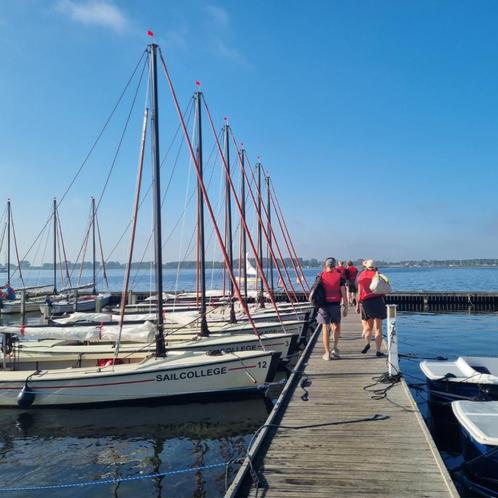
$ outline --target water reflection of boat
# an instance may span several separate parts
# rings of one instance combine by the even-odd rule
[[[0,442],[13,437],[54,438],[94,438],[109,437],[121,439],[138,438],[143,439],[181,437],[200,439],[209,439],[250,434],[265,422],[268,412],[267,403],[260,397],[249,398],[245,395],[244,399],[229,401],[150,406],[129,406],[124,410],[116,407],[78,410],[57,409],[24,411],[16,409],[3,409],[0,424]]]
[[[441,451],[447,452],[454,455],[460,453],[461,449],[458,425],[451,411],[451,405],[430,402],[428,403],[429,411],[429,418],[427,422],[430,428],[431,433],[438,448]]]

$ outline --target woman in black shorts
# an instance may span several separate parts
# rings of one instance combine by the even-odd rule
[[[359,294],[359,300],[357,306],[357,313],[361,311],[361,315],[363,328],[363,337],[365,340],[365,345],[361,352],[364,354],[370,349],[370,342],[373,329],[375,332],[376,356],[380,357],[385,355],[381,352],[382,342],[382,321],[387,318],[386,306],[384,299],[384,295],[371,292],[370,287],[371,282],[377,270],[373,260],[367,260],[363,262],[364,269],[358,276],[357,283]]]

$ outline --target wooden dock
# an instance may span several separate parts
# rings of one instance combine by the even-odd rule
[[[247,458],[226,496],[314,498],[373,495],[385,497],[428,497],[459,496],[405,382],[401,381],[388,390],[386,398],[375,400],[364,387],[375,382],[371,379],[387,371],[386,358],[375,358],[374,344],[367,355],[362,355],[361,322],[355,311],[343,321],[342,339],[340,344],[341,360],[322,361],[324,351],[319,332],[314,338],[304,372],[311,382],[308,401],[301,400],[302,390],[299,386],[289,392],[288,401],[279,400],[280,406],[271,420],[271,424],[278,424],[279,428],[268,428],[268,432],[259,436],[261,445],[252,460],[260,481],[255,487]],[[368,420],[376,414],[387,416],[383,419]],[[282,428],[315,425],[323,426],[294,429]],[[388,387],[385,383],[370,389]]]
[[[453,292],[443,291],[398,291],[386,296],[386,304],[396,304],[398,311],[417,312],[444,312],[448,311],[481,312],[494,312],[498,311],[498,292],[470,291]],[[151,295],[147,292],[129,291],[128,304],[134,304],[139,303]],[[121,297],[121,291],[113,291],[111,294],[111,304],[115,305],[119,304]],[[279,290],[274,293],[274,299],[279,302],[284,302],[288,301],[287,295]],[[303,302],[307,301],[308,297],[306,293],[300,292],[296,292],[296,297],[298,301]],[[176,291],[165,291],[172,294]]]

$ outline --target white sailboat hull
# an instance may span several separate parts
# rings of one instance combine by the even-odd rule
[[[12,368],[16,370],[34,370],[85,367],[92,367],[106,361],[112,361],[115,351],[114,344],[64,344],[64,341],[43,340],[41,341],[26,342],[16,345],[13,352],[5,357],[7,368]],[[277,352],[282,359],[287,359],[296,349],[298,336],[291,334],[278,334],[264,335],[260,337],[261,341],[253,334],[231,336],[216,334],[209,337],[191,341],[176,342],[172,344],[166,343],[168,351],[221,351],[228,352],[251,351],[262,351],[261,345],[263,344],[265,350]],[[139,344],[131,344],[127,343],[121,345],[118,359],[126,363],[134,363],[142,361],[155,351],[155,345],[151,343]]]
[[[264,383],[271,381],[278,355],[271,352],[242,352],[214,355],[195,353],[169,354],[168,358],[150,358],[139,364],[119,365],[102,368],[91,368],[13,372],[2,372],[0,379],[0,406],[5,407],[19,406],[18,397],[21,393],[21,403],[26,407],[85,405],[148,401],[183,396],[192,396],[255,390]],[[21,392],[25,384],[27,387],[23,394]]]
[[[53,326],[49,327],[25,326],[8,326],[0,327],[0,333],[18,334],[29,337],[60,339],[71,339],[71,329],[74,328],[74,338],[80,340],[95,340],[100,337],[108,340],[115,339],[118,328],[118,325],[104,325],[100,326],[92,325],[80,325],[73,327],[61,327]],[[280,323],[269,321],[256,323],[255,328],[259,334],[288,333],[302,335],[306,322],[294,320]],[[198,335],[199,327],[181,327],[175,324],[166,324],[165,329],[166,340],[172,343],[175,339],[184,340],[188,338],[194,340]],[[247,323],[233,324],[221,323],[210,325],[209,329],[212,333],[253,334],[253,327]],[[133,340],[133,325],[126,325],[122,328],[127,332],[127,340]],[[143,325],[137,324],[135,328],[142,330]]]
[[[0,310],[0,314],[17,314],[21,313],[21,300],[15,300],[13,301],[4,301]],[[39,312],[40,304],[45,302],[44,298],[43,301],[26,301],[24,305],[25,312]]]
[[[100,294],[96,297],[91,298],[83,297],[76,302],[64,300],[58,302],[54,302],[50,305],[44,304],[39,305],[39,308],[42,313],[47,316],[52,315],[57,315],[65,313],[69,313],[75,311],[81,312],[86,311],[96,311],[97,302],[101,308],[109,303],[111,295],[109,294]]]

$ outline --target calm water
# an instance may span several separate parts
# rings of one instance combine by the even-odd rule
[[[400,353],[410,354],[422,358],[432,358],[443,356],[451,360],[463,355],[480,356],[498,356],[498,314],[467,314],[463,313],[445,314],[411,314],[405,313],[399,315],[397,323]],[[425,379],[419,367],[419,359],[401,359],[400,366],[408,384],[421,384],[412,388],[412,393],[432,433],[445,462],[450,472],[458,467],[463,461],[460,454],[460,445],[458,425],[449,409],[441,410],[431,409],[427,402],[428,396],[425,384]],[[466,495],[463,488],[462,493]]]
[[[216,497],[223,494],[225,487],[225,470],[224,466],[195,470],[208,465],[217,465],[242,456],[254,432],[267,418],[267,406],[261,398],[239,401],[171,406],[77,410],[0,410],[0,487],[30,486],[74,482],[83,482],[122,476],[141,476],[153,473],[185,469],[190,471],[165,477],[97,486],[45,491],[0,492],[0,496],[33,497],[60,497],[64,496],[101,498],[114,497]],[[498,316],[494,314],[469,315],[463,314],[399,314],[398,329],[401,353],[412,353],[422,358],[443,355],[451,359],[461,354],[498,355]],[[396,290],[493,290],[498,279],[498,269],[386,269]],[[456,432],[448,432],[447,424],[435,435],[449,469],[459,464],[459,458]],[[409,383],[424,382],[417,361],[401,360],[401,366]],[[413,391],[421,409],[432,427],[440,428],[441,423],[430,418],[424,389]],[[183,271],[178,280],[178,289],[193,289],[194,271]],[[136,274],[133,289],[150,289],[150,275]],[[122,271],[112,271],[110,277],[113,290],[121,286]],[[165,284],[176,281],[176,272],[165,272]],[[213,272],[212,288],[219,286],[221,272]],[[236,469],[235,465],[229,468],[228,479],[232,478]],[[46,282],[50,282],[51,272],[42,272]],[[309,276],[315,275],[317,270],[306,270]]]
[[[388,268],[383,270],[390,278],[394,290],[401,291],[440,290],[463,291],[471,290],[478,291],[498,291],[498,268],[432,268],[428,269],[420,268]],[[195,290],[195,270],[164,270],[163,281],[164,288],[168,290]],[[132,270],[129,288],[138,291],[150,291],[154,288],[152,272],[144,270]],[[53,284],[53,272],[49,270],[25,270],[23,274],[26,285],[32,285]],[[207,268],[207,289],[218,289],[222,287],[223,270]],[[124,270],[114,269],[108,271],[109,290],[122,290]],[[305,269],[304,272],[311,284],[320,269]],[[91,272],[85,270],[80,279],[81,284],[91,282]],[[98,274],[98,288],[105,290],[106,286],[101,274]],[[12,280],[14,287],[22,287],[17,273]],[[72,277],[72,285],[78,284],[79,274],[76,270]],[[59,274],[58,288],[64,287],[67,283],[61,282]],[[275,283],[279,278],[275,272]],[[6,275],[2,272],[0,280]]]

